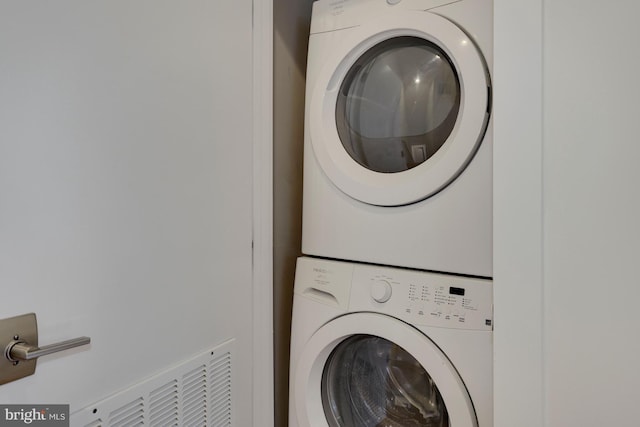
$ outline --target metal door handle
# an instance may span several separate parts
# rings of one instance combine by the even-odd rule
[[[34,346],[22,341],[11,341],[5,349],[5,355],[9,360],[13,362],[21,360],[24,361],[35,359],[39,357],[62,351],[76,347],[89,344],[90,342],[90,338],[85,336],[68,340],[42,347]]]
[[[90,344],[90,338],[85,336],[60,342],[45,346],[39,347],[37,325],[35,312],[0,320],[0,385],[17,380],[35,373],[38,358],[47,355],[80,346]]]

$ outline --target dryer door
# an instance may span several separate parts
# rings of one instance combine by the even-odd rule
[[[449,360],[429,338],[407,324],[389,316],[369,313],[357,313],[343,316],[328,323],[314,334],[301,354],[292,384],[299,427],[375,427],[380,426],[397,427],[478,427],[477,420],[470,397],[463,382]]]
[[[404,11],[369,24],[341,31],[340,42],[324,64],[311,94],[308,123],[313,150],[324,171],[336,186],[353,198],[369,204],[388,206],[409,204],[426,198],[438,192],[455,179],[471,160],[483,138],[488,123],[490,82],[483,58],[471,39],[457,26],[443,17],[428,12]]]

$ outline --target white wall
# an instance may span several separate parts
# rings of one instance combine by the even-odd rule
[[[640,283],[633,270],[640,258],[640,202],[637,131],[636,104],[640,89],[635,80],[640,73],[636,42],[640,31],[634,21],[640,9],[636,2],[616,2],[613,7],[583,1],[495,0],[495,281],[496,427],[638,426],[639,420],[635,403],[640,377],[637,361],[640,350],[640,322],[634,315],[640,295]]]
[[[637,24],[640,8],[638,2],[618,1],[606,5],[574,0],[544,2],[544,73],[543,199],[545,393],[547,427],[583,426],[640,426],[637,400],[640,383],[640,321],[636,316],[640,299],[640,282],[637,269],[640,261],[640,143],[639,131],[640,61],[638,42],[640,30]]]
[[[0,403],[69,403],[72,413],[111,394],[131,386],[233,338],[233,398],[234,426],[271,426],[273,408],[271,304],[271,50],[271,0],[230,2],[113,1],[79,2],[72,0],[53,2],[3,2],[0,14],[0,285],[0,319],[33,311],[38,315],[39,342],[44,345],[81,335],[91,336],[91,346],[41,358],[35,375],[0,386]]]
[[[541,52],[542,14],[541,1],[521,0],[495,0],[494,5],[494,268],[494,296],[495,318],[494,349],[495,427],[539,427],[543,425],[542,342],[542,244],[541,177],[542,99]]]

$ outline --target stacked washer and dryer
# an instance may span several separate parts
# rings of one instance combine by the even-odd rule
[[[491,126],[492,0],[317,0],[313,6],[308,58],[305,121],[302,256],[298,259],[294,291],[291,346],[289,427],[493,427],[492,345],[492,137]]]

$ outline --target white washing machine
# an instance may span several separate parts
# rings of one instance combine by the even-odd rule
[[[314,2],[309,47],[306,91],[302,252],[309,255],[487,277],[492,277],[492,131],[491,126],[492,0],[321,0]]]
[[[492,284],[489,280],[302,257],[298,259],[295,282],[291,352],[289,427],[493,427],[492,368]]]

